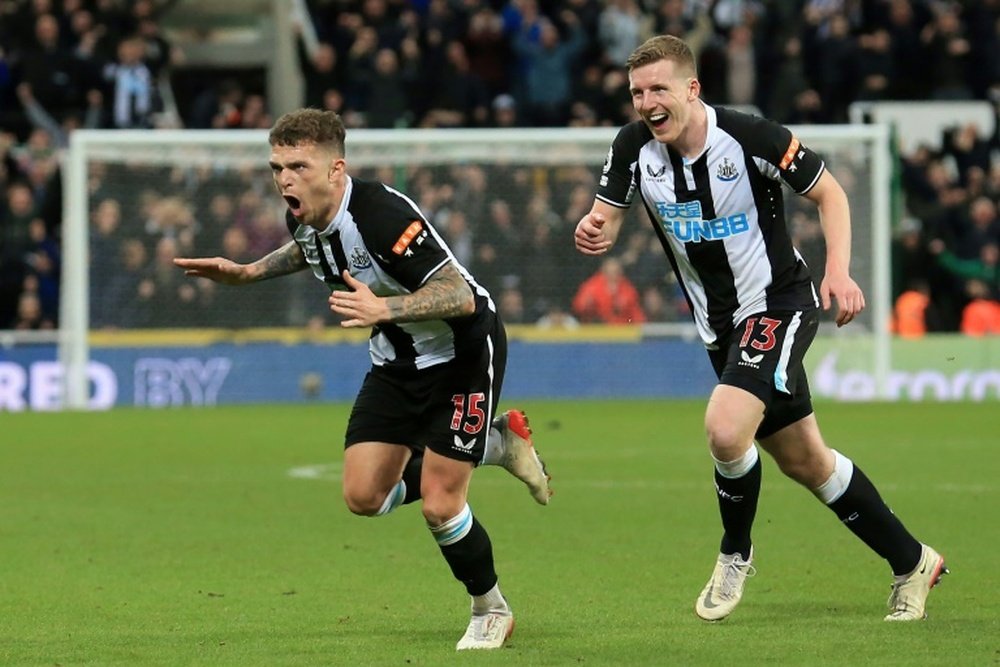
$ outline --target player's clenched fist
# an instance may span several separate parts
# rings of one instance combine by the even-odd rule
[[[599,213],[589,213],[581,219],[576,228],[574,236],[576,249],[585,254],[596,255],[605,253],[612,246],[612,241],[608,239],[603,229],[606,221],[603,215]]]

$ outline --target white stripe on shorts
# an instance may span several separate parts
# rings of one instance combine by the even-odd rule
[[[797,330],[800,327],[802,311],[797,310],[788,326],[788,330],[784,338],[779,360],[774,373],[774,382],[777,389],[787,394],[791,394],[786,385],[788,377],[787,373],[789,361]]]

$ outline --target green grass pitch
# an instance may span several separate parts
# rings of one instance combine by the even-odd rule
[[[930,596],[927,622],[884,624],[889,570],[807,492],[785,479],[767,459],[755,537],[757,570],[736,613],[722,623],[706,624],[695,617],[692,606],[713,565],[720,534],[699,402],[626,401],[526,402],[540,451],[549,463],[556,494],[548,508],[535,505],[522,485],[498,468],[483,468],[474,475],[471,505],[492,536],[500,580],[517,616],[517,632],[503,651],[469,655],[453,652],[468,620],[468,598],[450,574],[414,505],[379,520],[351,516],[340,499],[339,470],[347,405],[270,406],[185,410],[0,415],[0,665],[757,665],[997,665],[1000,661],[1000,482],[1000,408],[995,404],[820,404],[817,412],[828,442],[853,458],[870,475],[894,510],[915,534],[945,554],[952,573]]]

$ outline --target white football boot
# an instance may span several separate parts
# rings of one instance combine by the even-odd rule
[[[746,578],[756,575],[756,570],[751,564],[753,557],[753,551],[751,547],[750,560],[743,560],[740,554],[720,554],[711,577],[696,601],[696,613],[702,619],[712,621],[722,620],[732,612],[741,599]]]
[[[888,600],[888,606],[892,611],[883,619],[887,621],[907,621],[926,619],[925,604],[930,591],[949,571],[942,556],[929,546],[922,545],[921,557],[915,569],[907,575],[897,577]]]
[[[549,484],[551,477],[547,472],[544,462],[539,457],[534,447],[531,437],[531,432],[525,412],[518,410],[508,410],[494,420],[493,427],[497,428],[503,437],[503,454],[499,462],[502,467],[527,485],[534,499],[540,504],[547,505],[552,494]]]
[[[514,630],[514,617],[509,611],[505,613],[499,612],[489,612],[485,614],[473,614],[464,636],[459,641],[456,646],[456,650],[488,650],[501,648],[506,640],[511,636]]]

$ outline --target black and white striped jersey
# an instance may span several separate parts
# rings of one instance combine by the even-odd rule
[[[805,310],[819,307],[817,295],[808,268],[793,244],[786,226],[780,178],[799,194],[807,193],[817,182],[825,169],[822,159],[799,142],[788,129],[772,121],[726,109],[704,105],[709,119],[705,150],[696,159],[686,159],[674,149],[653,139],[652,133],[641,120],[625,125],[614,139],[602,172],[596,198],[618,208],[628,208],[637,190],[685,294],[702,341],[710,348],[746,316],[766,310]]]
[[[445,242],[411,199],[385,184],[349,178],[342,204],[327,228],[322,231],[298,223],[290,213],[286,213],[286,223],[314,275],[332,289],[346,289],[340,276],[345,268],[356,279],[364,283],[379,297],[413,293],[434,273],[450,261],[470,285],[476,301],[476,313],[464,317],[403,323],[383,323],[373,327],[369,345],[372,363],[377,366],[396,368],[422,369],[449,361],[465,350],[478,351],[495,324],[496,308],[489,294],[456,259]]]

